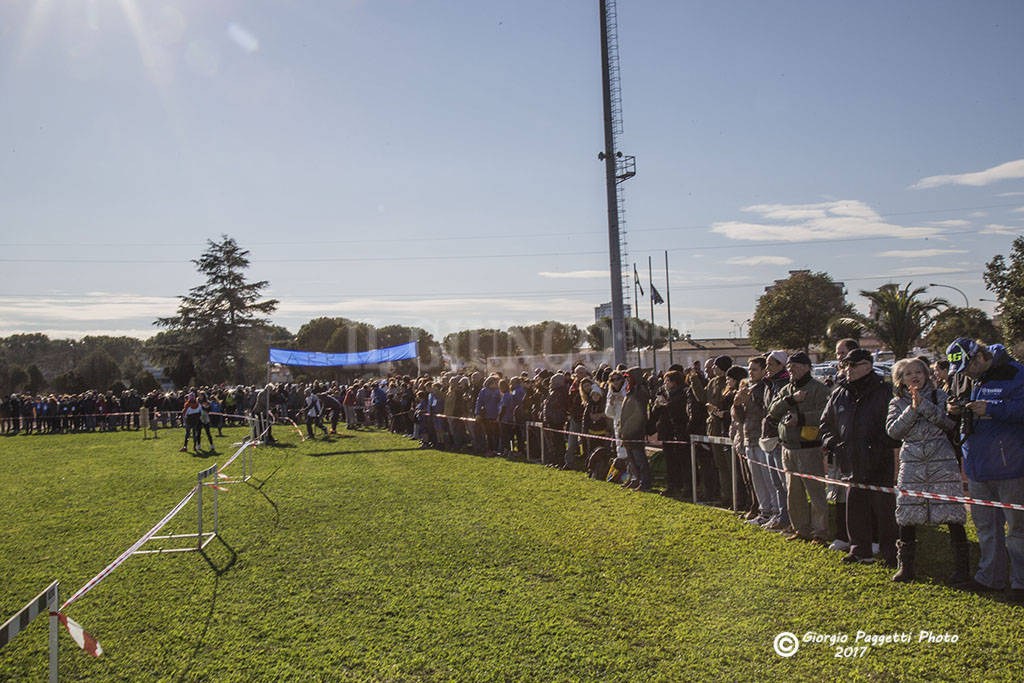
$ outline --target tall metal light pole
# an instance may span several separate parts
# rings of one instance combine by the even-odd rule
[[[928,287],[939,287],[952,289],[959,292],[963,296],[965,300],[965,307],[970,307],[969,300],[966,294],[960,289],[956,287],[948,285],[933,283],[929,283]]]
[[[622,160],[621,152],[617,153],[615,147],[616,132],[621,131],[621,96],[619,90],[615,0],[599,0],[602,63],[603,107],[605,150],[597,156],[605,162],[612,317],[612,332],[615,364],[624,363],[626,356],[625,318],[624,314],[621,243],[617,184],[635,173],[635,166],[620,173],[618,166],[623,161],[632,161],[632,156]]]

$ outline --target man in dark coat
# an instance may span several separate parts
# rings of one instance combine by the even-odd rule
[[[544,426],[552,430],[565,430],[569,404],[569,383],[565,376],[560,374],[556,374],[551,377],[549,393],[543,404],[542,415]],[[547,464],[566,469],[572,467],[568,464],[569,458],[565,453],[565,435],[557,431],[545,431],[546,444],[549,451],[545,453]]]
[[[686,428],[688,420],[685,381],[681,372],[671,369],[664,377],[663,387],[657,394],[649,420],[656,425],[658,439],[662,441],[688,441]],[[662,449],[666,465],[666,488],[662,495],[671,496],[681,494],[687,496],[692,495],[692,486],[690,473],[689,450],[685,444],[665,444]]]
[[[821,435],[824,448],[839,466],[842,480],[865,484],[893,487],[895,478],[893,449],[900,445],[886,434],[885,425],[891,393],[889,387],[874,371],[870,353],[862,349],[855,349],[842,361],[846,374],[832,394],[822,414]],[[843,562],[873,562],[872,543],[872,523],[877,526],[880,556],[887,565],[896,567],[896,542],[898,531],[895,520],[895,496],[891,494],[850,487],[847,502],[847,525],[851,547]]]

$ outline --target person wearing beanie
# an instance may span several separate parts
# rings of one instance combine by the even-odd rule
[[[641,367],[633,366],[626,371],[626,395],[622,405],[618,435],[622,441],[638,483],[630,487],[640,491],[650,491],[652,484],[652,473],[645,446],[648,415],[648,408],[650,397],[647,384],[644,380]]]
[[[771,466],[769,473],[774,486],[780,493],[780,511],[763,526],[769,529],[780,531],[788,530],[791,526],[788,509],[787,477],[782,471],[783,467],[780,445],[774,435],[775,427],[762,423],[762,433],[767,442],[761,445],[767,464]],[[763,393],[763,408],[766,419],[768,410],[778,394],[789,382],[789,375],[786,369],[788,354],[782,350],[774,350],[765,356],[765,385]],[[764,448],[765,444],[770,448]]]
[[[561,432],[565,430],[569,404],[569,386],[565,376],[561,374],[554,374],[551,378],[549,384],[549,392],[542,405],[542,422],[549,430],[544,432],[544,436],[546,448],[544,454],[546,460],[544,464],[563,469],[570,469],[570,456],[565,454],[566,446],[565,435]]]
[[[789,358],[788,367],[790,382],[779,391],[768,410],[762,442],[776,441],[769,436],[775,432],[782,447],[782,463],[787,475],[787,499],[789,516],[793,530],[786,540],[806,540],[818,545],[828,545],[828,512],[824,483],[793,475],[797,473],[823,476],[825,472],[819,429],[822,411],[830,393],[825,385],[812,377],[810,358],[802,351]]]
[[[759,444],[763,435],[762,428],[765,415],[764,394],[767,389],[766,360],[763,356],[749,359],[748,366],[749,381],[746,387],[742,387],[734,401],[734,406],[737,402],[742,405],[744,413],[743,430],[745,447],[751,473],[752,484],[759,506],[759,515],[747,523],[765,526],[778,519],[782,511],[780,500],[784,500],[786,494],[783,477],[776,479],[771,476],[772,472],[767,466],[767,456]]]
[[[728,436],[729,432],[732,394],[727,392],[727,382],[726,373],[732,365],[732,359],[727,356],[719,356],[712,361],[708,368],[712,376],[706,388],[706,405],[708,413],[707,424],[707,436]],[[727,446],[719,444],[712,444],[711,449],[713,459],[718,476],[718,497],[723,507],[731,508],[733,503],[732,496],[732,469],[730,459],[730,452]]]
[[[734,461],[739,477],[737,492],[741,500],[736,500],[736,510],[742,513],[743,519],[750,520],[758,516],[757,500],[752,485],[750,469],[746,459],[740,456],[746,453],[746,444],[744,429],[749,382],[747,370],[741,366],[731,366],[726,373],[727,388],[726,393],[731,406],[730,411],[731,419],[729,433],[729,437],[733,444],[731,458],[737,458],[730,462],[730,467]]]
[[[663,442],[688,440],[685,380],[682,371],[670,370],[664,375],[663,385],[657,394],[650,415],[650,420],[656,427],[658,439]],[[666,465],[666,488],[661,495],[672,496],[679,495],[688,496],[692,495],[689,458],[689,450],[685,445],[664,443],[663,454]]]

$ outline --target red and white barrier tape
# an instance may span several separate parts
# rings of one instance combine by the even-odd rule
[[[95,656],[102,655],[102,646],[79,625],[64,614],[66,609],[89,592],[121,565],[177,515],[198,492],[197,484],[183,499],[154,526],[64,602],[59,609],[57,615],[78,645],[84,650]],[[217,476],[239,456],[251,443],[244,443],[217,471]],[[217,485],[216,477],[212,486],[222,491],[229,490]]]
[[[848,488],[856,488],[873,491],[943,501],[943,502],[960,503],[1020,511],[1024,511],[1024,505],[994,501],[982,500],[965,496],[956,496],[906,489],[838,480],[823,476],[790,471],[767,464],[752,460],[745,454],[738,454],[739,457],[752,463],[778,472]]]
[[[955,503],[960,503],[1020,511],[1024,511],[1024,504],[1018,504],[995,501],[983,500],[965,496],[952,496],[908,489],[865,484],[834,479],[824,476],[814,475],[790,471],[752,460],[744,453],[736,453],[740,458],[785,474],[850,488],[857,488],[874,491]],[[539,426],[542,430],[592,439],[623,443],[642,443],[646,446],[667,445],[689,445],[690,441],[667,440],[663,441],[622,441],[612,437],[588,434],[546,427],[537,422],[527,423]],[[720,438],[727,441],[726,437],[709,437],[694,434],[692,440],[697,442],[714,443],[711,439]],[[452,419],[475,422],[476,418],[465,418],[457,417]],[[435,417],[449,417],[444,415],[435,415]],[[730,441],[721,445],[732,445]]]
[[[302,433],[295,421],[290,418],[286,416],[281,416],[280,420],[281,419],[291,424],[300,438],[303,443],[306,439],[306,436],[302,434]],[[278,418],[277,418],[272,414],[270,414],[271,420],[272,423],[276,422]]]

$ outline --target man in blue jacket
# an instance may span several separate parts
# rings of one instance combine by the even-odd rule
[[[949,413],[956,416],[965,410],[973,412],[973,430],[963,443],[964,468],[971,497],[1024,505],[1024,366],[1009,356],[1001,344],[988,345],[966,338],[958,338],[947,349],[951,374],[962,372],[971,380],[970,401],[964,406],[950,404]],[[1008,554],[1011,595],[1016,602],[1024,602],[1024,512],[972,504],[971,512],[977,531],[981,553],[978,570],[969,587],[981,591],[1003,590],[1006,583]]]

